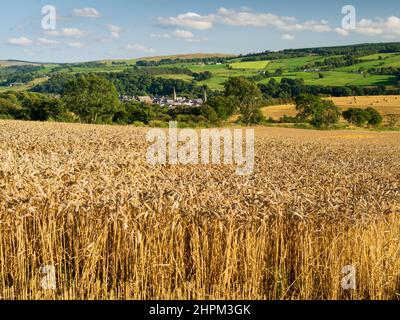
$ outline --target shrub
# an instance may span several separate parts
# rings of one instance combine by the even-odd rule
[[[342,114],[345,120],[349,122],[351,124],[358,126],[363,126],[367,124],[373,126],[377,126],[381,124],[383,120],[383,118],[379,112],[375,109],[370,107],[370,108],[365,109],[357,108],[351,108],[346,111],[345,110]]]
[[[302,121],[306,121],[308,120],[311,125],[317,128],[327,127],[338,122],[340,118],[340,112],[338,107],[330,100],[323,100],[319,97],[314,95],[308,94],[302,94],[296,98],[296,108],[299,112],[297,117]]]
[[[364,126],[367,122],[368,124],[369,117],[368,113],[364,110],[359,108],[350,108],[342,113],[344,119],[351,124],[358,126]]]
[[[133,126],[138,127],[144,127],[146,126],[145,123],[144,123],[140,121],[134,121],[132,124]]]
[[[365,110],[369,117],[368,124],[373,126],[377,126],[381,124],[383,120],[383,118],[381,114],[375,109],[371,107],[370,107]]]
[[[168,128],[169,126],[169,124],[165,122],[157,120],[154,120],[149,122],[149,127],[158,128]]]

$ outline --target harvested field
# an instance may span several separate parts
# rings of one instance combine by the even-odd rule
[[[0,121],[0,299],[400,299],[400,134],[395,132],[332,131],[326,132],[272,128],[256,128],[255,173],[246,177],[236,176],[234,166],[151,166],[146,163],[145,128]],[[357,290],[342,290],[342,267],[353,264],[357,271]],[[43,290],[41,268],[45,265],[55,266],[57,290]]]
[[[365,108],[372,107],[378,110],[381,114],[385,116],[389,114],[396,114],[400,115],[400,96],[359,96],[355,97],[334,97],[329,99],[333,100],[336,105],[340,107],[342,111],[344,111],[350,108]],[[297,112],[294,105],[290,104],[285,105],[281,105],[271,106],[263,108],[263,113],[267,118],[271,117],[276,120],[278,120],[285,115],[290,116],[296,116]]]

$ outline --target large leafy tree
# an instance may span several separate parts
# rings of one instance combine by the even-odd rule
[[[377,126],[381,124],[383,120],[383,118],[381,114],[375,109],[371,107],[370,107],[366,109],[356,108],[351,108],[343,112],[343,116],[345,120],[354,125],[359,126],[363,126],[367,124],[373,126]]]
[[[214,109],[220,119],[226,120],[235,113],[236,103],[232,97],[227,97],[219,95],[208,98],[207,105]]]
[[[370,107],[365,110],[367,112],[369,119],[368,124],[372,126],[378,126],[383,122],[383,118],[381,114],[375,109],[371,107]]]
[[[315,127],[319,128],[333,124],[338,122],[340,118],[340,111],[338,107],[330,100],[323,100],[319,97],[314,95],[306,94],[302,94],[297,97],[295,101],[296,103],[296,108],[299,112],[298,117],[303,120],[307,120]]]
[[[0,96],[0,115],[11,117],[15,119],[22,120],[45,121],[52,119],[57,119],[64,114],[65,110],[63,103],[57,98],[36,93],[22,92],[14,93],[6,93]]]
[[[239,110],[242,115],[241,120],[245,123],[249,124],[262,122],[263,118],[259,108],[263,106],[263,97],[260,89],[256,83],[244,77],[235,77],[229,79],[225,84],[225,97],[232,97],[239,108]]]
[[[351,124],[358,126],[364,126],[368,121],[369,120],[368,113],[364,110],[360,108],[350,108],[342,113],[345,120]]]
[[[68,109],[72,111],[80,117],[81,121],[88,123],[92,123],[111,122],[115,113],[119,111],[120,101],[119,103],[118,93],[114,85],[103,77],[94,75],[80,75],[69,81],[66,85],[65,93],[63,99]]]

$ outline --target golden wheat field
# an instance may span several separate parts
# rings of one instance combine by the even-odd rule
[[[129,127],[0,121],[0,299],[400,299],[400,134],[395,132],[335,131],[327,132],[274,128],[256,128],[255,174],[243,177],[236,176],[234,166],[151,166],[146,163],[146,130]],[[355,266],[357,283],[356,290],[345,290],[341,288],[342,268],[347,265]],[[55,265],[56,290],[44,290],[41,286],[43,265]]]
[[[400,96],[353,96],[349,97],[333,97],[328,99],[332,100],[342,111],[344,111],[350,108],[365,108],[372,107],[379,111],[384,117],[390,114],[400,115]],[[270,117],[275,120],[278,120],[285,115],[293,117],[297,115],[297,112],[294,104],[288,104],[284,105],[278,105],[266,107],[262,110],[265,117],[269,118]]]

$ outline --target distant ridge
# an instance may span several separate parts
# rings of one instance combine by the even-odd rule
[[[70,65],[94,62],[110,64],[113,62],[118,62],[130,64],[135,64],[136,61],[153,61],[157,62],[164,59],[174,60],[183,59],[181,60],[210,58],[241,58],[263,56],[270,55],[275,56],[279,54],[304,54],[337,55],[350,53],[354,53],[360,50],[363,51],[369,51],[379,53],[400,52],[400,42],[379,42],[377,43],[369,43],[353,44],[338,46],[324,46],[286,49],[271,51],[267,50],[265,51],[251,52],[239,54],[209,53],[195,53],[145,57],[126,59],[113,59],[93,60],[77,62],[54,63],[52,62],[35,62],[20,60],[8,59],[10,60],[0,60],[0,67],[11,66],[34,65],[47,65],[52,64],[56,65],[65,64],[70,64]]]
[[[41,65],[41,63],[32,62],[19,60],[0,60],[0,66],[4,67],[11,66],[15,66],[32,65]]]
[[[213,53],[194,53],[192,54],[187,54],[169,55],[163,56],[145,57],[136,59],[136,60],[155,61],[159,61],[163,59],[191,59],[212,58],[228,58],[237,57],[238,55],[231,54]]]

